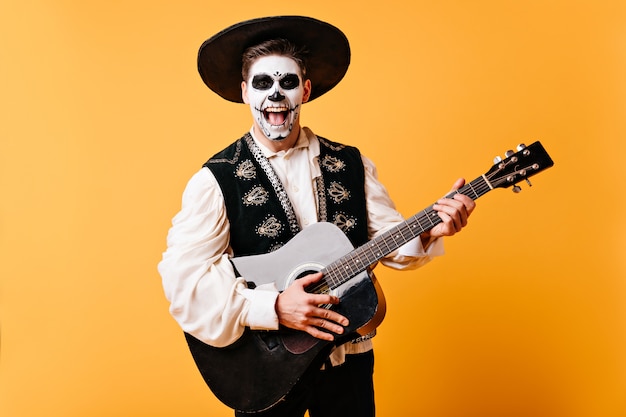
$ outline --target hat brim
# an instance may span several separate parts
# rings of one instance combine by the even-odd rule
[[[326,93],[338,84],[344,76],[350,63],[350,47],[346,36],[336,27],[319,20],[302,16],[275,16],[254,19],[238,23],[223,30],[205,41],[200,48],[198,55],[198,69],[202,79],[209,88],[225,99],[234,102],[242,103],[241,90],[242,55],[245,49],[270,39],[283,38],[299,46],[304,46],[308,51],[306,59],[307,72],[306,77],[311,80],[312,88],[310,101]]]

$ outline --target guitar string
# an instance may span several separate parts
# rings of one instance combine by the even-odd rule
[[[426,230],[438,224],[442,221],[431,206],[381,235],[377,238],[351,252],[325,267],[322,271],[325,279],[311,290],[315,292],[324,292],[331,288],[335,288],[343,283],[347,278],[351,278],[363,271],[370,265],[405,243],[417,237]],[[473,187],[462,187],[458,192],[465,193]],[[474,192],[483,190],[477,187]],[[484,189],[485,193],[489,187]],[[365,258],[366,262],[360,260]],[[434,219],[432,214],[436,215]]]
[[[410,240],[417,238],[420,234],[442,222],[441,219],[433,209],[431,205],[383,234],[330,264],[321,270],[324,275],[323,281],[308,289],[315,293],[323,293],[335,288],[360,273],[366,270],[369,266]],[[475,200],[500,184],[506,182],[506,178],[494,179],[499,172],[495,172],[479,177],[445,196],[450,198],[457,193],[463,194]],[[365,258],[367,263],[360,260]],[[416,234],[414,228],[419,230]],[[421,222],[426,223],[424,227]],[[473,198],[470,194],[474,194]]]
[[[441,222],[441,220],[431,206],[380,236],[380,237],[361,247],[326,267],[326,275],[331,287],[341,284],[344,278],[353,276],[366,269],[370,265],[403,244],[417,237],[426,230]],[[476,199],[490,188],[484,183],[484,179],[480,178],[484,184],[477,184],[476,180],[456,191],[463,194],[474,193]],[[364,264],[361,260],[362,258],[368,260]]]

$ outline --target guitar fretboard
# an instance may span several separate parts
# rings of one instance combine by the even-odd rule
[[[418,237],[423,233],[431,229],[442,221],[431,205],[425,209],[340,258],[322,269],[327,285],[332,289],[336,288],[349,280],[403,245]],[[451,199],[455,193],[463,194],[475,200],[490,191],[492,187],[483,175],[445,196]]]

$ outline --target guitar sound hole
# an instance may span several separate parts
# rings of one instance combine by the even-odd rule
[[[322,280],[309,286],[305,287],[305,291],[311,293],[322,294],[329,293],[330,289],[322,277]],[[299,273],[294,279],[299,279],[305,276],[319,272],[315,270],[306,270]]]
[[[306,270],[299,273],[296,277],[296,279],[299,279],[307,275],[312,274],[319,272],[319,271],[310,270]]]
[[[306,288],[305,286],[305,291],[309,293],[316,294],[331,294],[331,290],[324,280],[323,282],[323,280],[308,286]]]

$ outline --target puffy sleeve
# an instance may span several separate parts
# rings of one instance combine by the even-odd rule
[[[248,289],[244,278],[236,276],[229,258],[231,254],[229,243],[229,224],[221,190],[210,170],[203,168],[189,180],[183,195],[181,209],[173,219],[167,238],[167,248],[158,267],[166,297],[170,303],[170,312],[183,330],[209,345],[220,347],[229,345],[240,337],[246,326],[256,329],[278,329],[278,320],[274,308],[278,291],[272,286]]]

